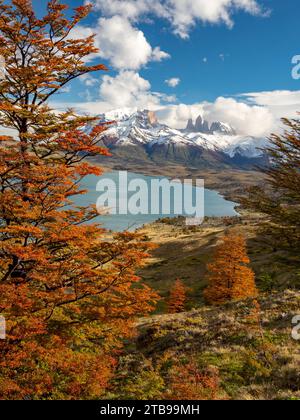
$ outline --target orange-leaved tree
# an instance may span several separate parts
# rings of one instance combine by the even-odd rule
[[[246,240],[241,234],[230,232],[224,236],[221,244],[217,246],[214,255],[214,259],[212,263],[208,265],[208,280],[209,284],[204,292],[204,296],[208,303],[215,305],[219,305],[234,300],[242,300],[251,297],[257,296],[258,292],[255,283],[255,275],[253,271],[249,266],[250,260],[247,254]]]
[[[202,372],[198,367],[196,362],[191,356],[191,360],[185,365],[179,365],[172,367],[169,373],[168,389],[164,396],[165,399],[174,400],[216,400],[225,399],[224,392],[221,390],[219,373],[217,369],[212,368]]]
[[[87,65],[89,55],[96,52],[93,36],[83,39],[72,38],[72,29],[89,14],[90,6],[76,8],[72,18],[67,18],[66,6],[55,0],[49,1],[45,17],[36,17],[30,0],[13,0],[9,3],[0,0],[0,54],[5,62],[5,69],[0,80],[0,126],[11,129],[12,136],[0,136],[0,315],[6,319],[6,340],[0,340],[0,399],[95,398],[103,394],[115,363],[114,356],[120,347],[120,340],[131,333],[131,322],[135,316],[152,311],[156,296],[135,274],[136,268],[143,264],[151,245],[138,235],[126,232],[108,238],[101,227],[93,220],[97,214],[95,208],[77,208],[72,203],[72,197],[81,194],[80,182],[88,174],[101,174],[101,170],[84,161],[85,157],[107,154],[106,150],[98,146],[99,137],[108,125],[97,123],[97,119],[78,115],[71,110],[58,114],[49,107],[49,100],[72,80],[94,71],[105,70],[103,65]]]
[[[170,291],[170,295],[168,301],[168,313],[179,313],[184,311],[187,297],[186,296],[187,289],[183,283],[180,279],[177,279]]]

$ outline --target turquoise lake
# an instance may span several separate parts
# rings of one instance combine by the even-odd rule
[[[96,221],[102,224],[104,228],[115,231],[133,230],[143,225],[154,221],[164,217],[187,216],[184,210],[185,204],[177,202],[185,198],[175,194],[171,194],[171,201],[170,210],[167,215],[159,206],[162,195],[150,195],[152,182],[164,179],[163,177],[153,177],[127,172],[128,183],[137,181],[148,187],[149,209],[153,204],[160,210],[155,214],[116,214],[100,215]],[[127,188],[123,185],[119,184],[119,178],[120,174],[117,170],[113,172],[106,173],[100,177],[92,176],[86,177],[82,183],[82,188],[88,191],[85,195],[79,196],[74,200],[76,205],[85,206],[90,204],[94,205],[105,190],[97,191],[98,182],[106,184],[116,185],[116,188],[106,188],[106,196],[111,200],[117,199],[117,213],[119,213],[119,205],[125,205],[135,193],[127,191]],[[225,200],[219,193],[208,189],[204,189],[204,216],[212,216],[221,217],[238,215],[235,209],[236,203]],[[190,185],[186,187],[186,192],[196,197],[197,187]],[[177,213],[178,207],[183,207],[183,210]],[[172,184],[178,186],[179,182]]]

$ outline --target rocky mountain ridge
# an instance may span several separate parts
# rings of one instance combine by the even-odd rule
[[[200,168],[217,168],[232,167],[237,168],[252,167],[258,164],[266,164],[266,158],[261,150],[267,143],[266,138],[257,138],[249,136],[238,135],[229,124],[221,122],[214,122],[210,125],[200,115],[194,124],[192,120],[188,121],[186,129],[179,130],[160,123],[154,112],[146,110],[131,113],[127,110],[117,110],[100,116],[102,121],[116,121],[102,136],[101,142],[110,149],[114,156],[125,158],[130,160],[135,159],[140,161],[147,160],[157,163],[175,162],[186,166]]]

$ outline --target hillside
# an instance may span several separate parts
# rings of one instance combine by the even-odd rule
[[[136,337],[128,342],[125,354],[121,357],[109,397],[113,399],[183,399],[268,400],[300,400],[299,342],[292,337],[293,318],[300,313],[299,264],[286,254],[275,251],[262,243],[258,228],[261,222],[261,216],[242,212],[241,217],[231,218],[207,218],[201,227],[186,228],[183,219],[166,219],[142,228],[141,232],[158,245],[146,267],[139,273],[144,281],[160,292],[162,299],[154,316],[138,319]],[[243,231],[247,238],[252,267],[255,271],[260,294],[256,304],[252,299],[229,303],[219,307],[209,307],[204,304],[202,293],[206,283],[205,279],[206,265],[211,258],[213,249],[228,228]],[[177,314],[166,314],[166,299],[177,276],[189,287],[188,311]]]
[[[248,320],[247,315],[251,307],[251,302],[231,303],[219,308],[205,308],[176,315],[164,315],[140,320],[138,324],[138,335],[121,360],[112,398],[142,399],[147,398],[157,399],[167,395],[172,395],[172,372],[186,372],[191,360],[198,370],[209,377],[217,377],[217,386],[212,395],[209,394],[209,383],[205,382],[203,400],[207,392],[211,399],[258,400],[275,400],[280,399],[291,400],[300,399],[299,342],[294,340],[291,335],[292,327],[292,318],[299,312],[300,292],[286,291],[259,298],[260,308],[261,327]],[[179,379],[181,390],[189,391],[194,378],[183,374]],[[183,371],[177,371],[181,366]]]
[[[248,400],[300,400],[299,343],[299,313],[300,303],[299,280],[299,173],[294,169],[299,167],[299,121],[285,121],[291,132],[286,131],[282,138],[277,136],[270,142],[274,147],[271,151],[275,163],[269,171],[269,176],[264,187],[253,189],[248,200],[241,201],[252,211],[239,208],[239,217],[206,218],[201,226],[187,227],[183,218],[161,220],[139,230],[143,235],[158,246],[152,253],[147,265],[139,273],[143,281],[160,293],[161,299],[154,315],[138,320],[136,338],[128,342],[125,355],[121,358],[113,386],[113,397],[139,399],[172,399],[209,400],[219,399]],[[247,246],[240,246],[236,239],[244,235]],[[238,292],[236,297],[227,292],[230,288]],[[244,282],[245,274],[249,273],[248,282]],[[257,291],[252,286],[255,276]],[[175,315],[167,313],[176,311],[182,313]],[[231,234],[224,237],[229,229]],[[187,303],[184,289],[186,285]]]
[[[183,218],[175,219],[166,219],[144,227],[141,231],[148,238],[158,246],[147,265],[140,273],[144,281],[160,292],[162,296],[166,297],[173,282],[179,277],[191,290],[189,294],[189,309],[203,303],[202,292],[206,285],[205,279],[206,267],[212,256],[213,249],[228,228],[235,229],[242,232],[247,238],[248,251],[252,267],[256,274],[256,281],[261,291],[282,291],[289,288],[299,287],[299,266],[298,259],[281,251],[275,251],[270,244],[266,244],[259,231],[262,216],[254,215],[241,211],[241,217],[225,218],[207,218],[203,225],[196,227],[186,228]],[[160,303],[159,310],[164,310],[164,302]]]
[[[121,358],[110,398],[147,399],[177,399],[189,396],[193,399],[259,400],[300,400],[299,342],[292,338],[292,319],[300,313],[299,268],[297,259],[263,244],[259,229],[262,217],[242,212],[241,217],[227,218],[207,218],[201,227],[186,228],[183,218],[162,220],[144,228],[140,231],[158,245],[146,267],[139,273],[144,281],[159,292],[162,298],[154,315],[137,321],[137,336],[129,342],[125,353]],[[220,307],[208,307],[203,300],[203,291],[206,286],[206,264],[211,261],[213,249],[228,228],[242,231],[246,235],[251,265],[255,272],[257,284],[260,291],[258,315],[254,310],[253,300],[229,303]],[[176,314],[167,314],[166,301],[176,278],[180,278],[189,289],[188,295],[187,312]],[[194,387],[195,377],[204,378],[204,385]]]

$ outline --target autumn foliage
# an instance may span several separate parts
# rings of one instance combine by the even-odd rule
[[[185,307],[186,299],[186,295],[187,289],[183,283],[180,279],[177,279],[170,291],[170,294],[168,302],[168,313],[179,313],[184,311]]]
[[[230,301],[246,299],[250,297],[254,297],[258,294],[255,283],[255,275],[252,269],[248,266],[250,260],[247,254],[246,241],[242,235],[234,233],[228,233],[223,239],[221,244],[217,246],[214,255],[214,259],[212,263],[208,265],[208,280],[209,284],[204,292],[204,296],[208,303],[215,305],[223,304]]]
[[[107,154],[106,150],[98,146],[99,135],[108,127],[91,117],[79,116],[72,110],[57,114],[49,106],[49,100],[72,80],[91,72],[105,70],[103,65],[88,66],[86,57],[95,52],[93,36],[83,39],[72,39],[72,30],[88,14],[90,6],[78,7],[70,20],[65,16],[66,6],[55,0],[49,1],[46,17],[36,17],[29,0],[14,0],[9,4],[0,0],[0,54],[5,60],[4,78],[0,80],[0,125],[13,130],[14,137],[0,136],[0,313],[7,320],[7,339],[0,341],[0,399],[99,398],[111,376],[121,339],[131,334],[131,327],[134,317],[152,310],[156,295],[135,276],[136,269],[143,264],[151,245],[138,235],[131,233],[118,234],[111,238],[93,220],[97,214],[94,208],[76,208],[72,203],[72,197],[83,193],[79,184],[87,174],[101,174],[101,170],[84,161],[86,157]]]
[[[185,400],[187,401],[192,400],[196,401],[225,399],[221,396],[220,385],[220,379],[218,370],[215,367],[202,372],[198,367],[196,362],[193,359],[185,365],[174,366],[169,373],[169,378],[168,391],[165,395],[165,399],[176,400]]]

